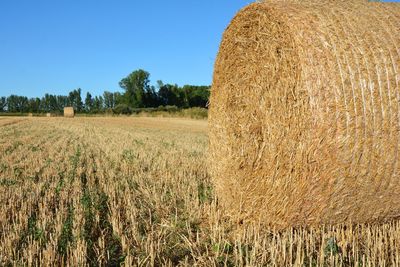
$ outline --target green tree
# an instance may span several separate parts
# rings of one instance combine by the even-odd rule
[[[133,72],[119,82],[120,87],[125,90],[124,98],[124,102],[130,106],[136,108],[145,107],[145,94],[151,90],[149,83],[150,82],[149,78],[150,74],[146,71],[140,69]]]
[[[49,95],[49,105],[50,111],[54,112],[55,111],[59,111],[57,101],[57,97],[54,95]]]
[[[6,101],[7,103],[7,110],[10,112],[28,112],[28,98],[23,96],[12,95],[8,97]]]
[[[62,111],[64,107],[68,106],[68,96],[60,95],[59,94],[56,98],[57,104],[57,109],[61,111]]]
[[[208,86],[202,86],[185,85],[182,89],[184,93],[185,97],[185,106],[188,107],[201,107],[205,108],[209,99],[210,93],[210,87]]]
[[[36,113],[40,111],[40,106],[41,102],[40,98],[36,98],[38,97],[34,98],[30,98],[28,102],[28,111],[30,112],[34,112]]]
[[[94,112],[102,112],[104,108],[104,100],[102,96],[96,96],[94,99],[93,104],[93,108]]]
[[[47,94],[47,92],[40,102],[40,109],[45,112],[50,112],[59,111],[61,110],[59,106],[57,101],[57,97],[55,95]]]
[[[158,81],[159,91],[158,90],[158,95],[160,102],[161,105],[171,105],[179,107],[183,107],[184,105],[184,94],[182,90],[177,86],[179,85],[164,84],[160,81]]]
[[[111,109],[115,107],[115,102],[114,93],[107,91],[106,90],[103,94],[104,102],[104,107],[107,109]]]
[[[0,112],[4,112],[7,105],[7,98],[5,97],[1,97],[0,100]]]
[[[92,96],[89,92],[87,92],[85,100],[85,108],[86,112],[91,112],[93,109],[93,101],[94,103]]]
[[[112,95],[114,95],[114,106],[118,106],[116,105],[121,104],[125,103],[124,96],[124,95],[119,92],[116,92]]]
[[[74,90],[69,93],[68,100],[68,105],[73,107],[77,112],[81,112],[83,109],[83,104],[81,96],[81,89],[79,88],[75,90]]]
[[[49,103],[48,105],[49,101],[48,98],[48,94],[45,94],[45,96],[41,98],[40,105],[40,110],[43,112],[48,112],[50,108],[49,107]]]
[[[146,91],[144,97],[144,106],[147,107],[156,107],[160,104],[157,93],[154,86],[149,86]]]

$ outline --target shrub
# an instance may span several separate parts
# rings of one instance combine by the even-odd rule
[[[124,104],[119,104],[113,109],[114,113],[119,114],[132,114],[132,110],[131,109],[128,105]]]

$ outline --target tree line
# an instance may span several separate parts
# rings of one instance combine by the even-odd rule
[[[208,102],[210,91],[210,86],[201,86],[187,85],[180,87],[175,84],[165,84],[161,81],[157,81],[155,86],[150,84],[150,73],[144,70],[140,69],[131,73],[120,81],[119,86],[125,91],[121,92],[116,92],[104,91],[103,95],[93,96],[89,91],[84,98],[81,96],[82,92],[80,88],[73,90],[67,95],[58,95],[46,94],[42,97],[29,98],[25,96],[14,95],[0,97],[0,112],[19,113],[26,113],[30,112],[35,113],[62,112],[64,107],[68,106],[72,106],[77,113],[101,113],[108,112],[128,114],[137,109],[168,107],[180,108],[201,107],[206,108]]]

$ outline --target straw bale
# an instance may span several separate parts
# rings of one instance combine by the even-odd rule
[[[322,2],[267,1],[249,5],[238,13],[225,31],[215,65],[210,105],[210,169],[219,199],[228,214],[241,221],[258,221],[277,228],[303,225],[378,222],[400,217],[400,70],[400,6],[395,3],[368,3],[364,1],[326,1]]]
[[[46,113],[46,117],[52,117],[52,114],[50,113]]]
[[[64,117],[71,118],[75,117],[74,116],[74,111],[73,107],[64,107]]]

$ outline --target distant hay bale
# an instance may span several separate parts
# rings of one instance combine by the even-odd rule
[[[240,11],[225,31],[215,65],[209,118],[210,130],[210,169],[219,199],[229,214],[243,221],[258,221],[277,228],[292,226],[341,223],[346,222],[361,223],[382,221],[400,217],[400,26],[400,5],[395,3],[380,3],[333,1],[299,3],[288,1],[273,1],[252,4]]]
[[[64,117],[71,118],[75,117],[74,116],[74,111],[73,107],[64,107]]]
[[[28,117],[33,117],[33,113],[28,113]]]
[[[46,113],[46,117],[52,117],[52,114],[50,113]]]

